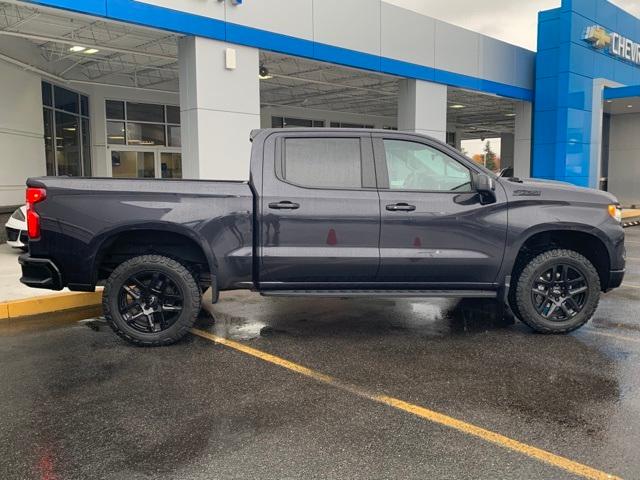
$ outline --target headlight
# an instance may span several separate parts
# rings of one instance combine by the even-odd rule
[[[622,209],[620,205],[612,204],[608,206],[608,211],[611,217],[615,219],[616,221],[621,222],[622,220]]]
[[[12,214],[12,218],[19,221],[25,221],[25,217],[23,213],[22,212],[21,208],[19,208]]]

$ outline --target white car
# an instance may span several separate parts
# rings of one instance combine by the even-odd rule
[[[14,248],[19,248],[25,250],[28,248],[28,240],[26,216],[27,212],[27,206],[22,206],[14,212],[5,225],[7,238],[7,244]]]

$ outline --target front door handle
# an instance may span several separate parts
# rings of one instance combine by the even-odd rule
[[[280,202],[273,202],[268,205],[270,209],[290,210],[294,210],[299,208],[301,204],[289,201],[282,201]]]
[[[386,210],[391,211],[404,211],[408,212],[416,210],[416,206],[415,205],[411,205],[407,203],[398,203],[394,204],[391,204],[386,206]]]

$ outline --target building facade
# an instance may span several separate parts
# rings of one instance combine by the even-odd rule
[[[632,174],[640,164],[633,156],[639,136],[632,133],[640,124],[640,101],[636,112],[633,97],[639,93],[640,75],[640,21],[604,0],[564,0],[558,9],[540,13],[538,54],[377,0],[244,0],[42,0],[34,1],[0,0],[0,147],[0,207],[21,204],[25,178],[47,174],[126,177],[248,179],[249,131],[263,127],[356,127],[413,130],[434,136],[459,148],[463,140],[501,138],[501,168],[513,167],[515,175],[556,179],[612,190],[627,204],[636,203],[637,186]]]

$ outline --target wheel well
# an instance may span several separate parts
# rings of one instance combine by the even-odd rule
[[[514,267],[512,275],[515,278],[519,270],[526,264],[528,260],[543,252],[558,248],[568,249],[578,252],[589,260],[595,267],[599,275],[602,290],[606,290],[609,279],[610,263],[609,253],[602,241],[593,235],[578,231],[572,231],[560,230],[558,231],[547,231],[536,234],[527,239],[520,249]]]
[[[135,230],[123,232],[109,239],[100,249],[96,261],[98,275],[97,282],[106,280],[114,269],[123,262],[137,256],[151,254],[167,256],[181,262],[193,273],[200,286],[207,287],[211,285],[212,276],[207,258],[201,246],[188,236],[173,232],[158,230]]]

